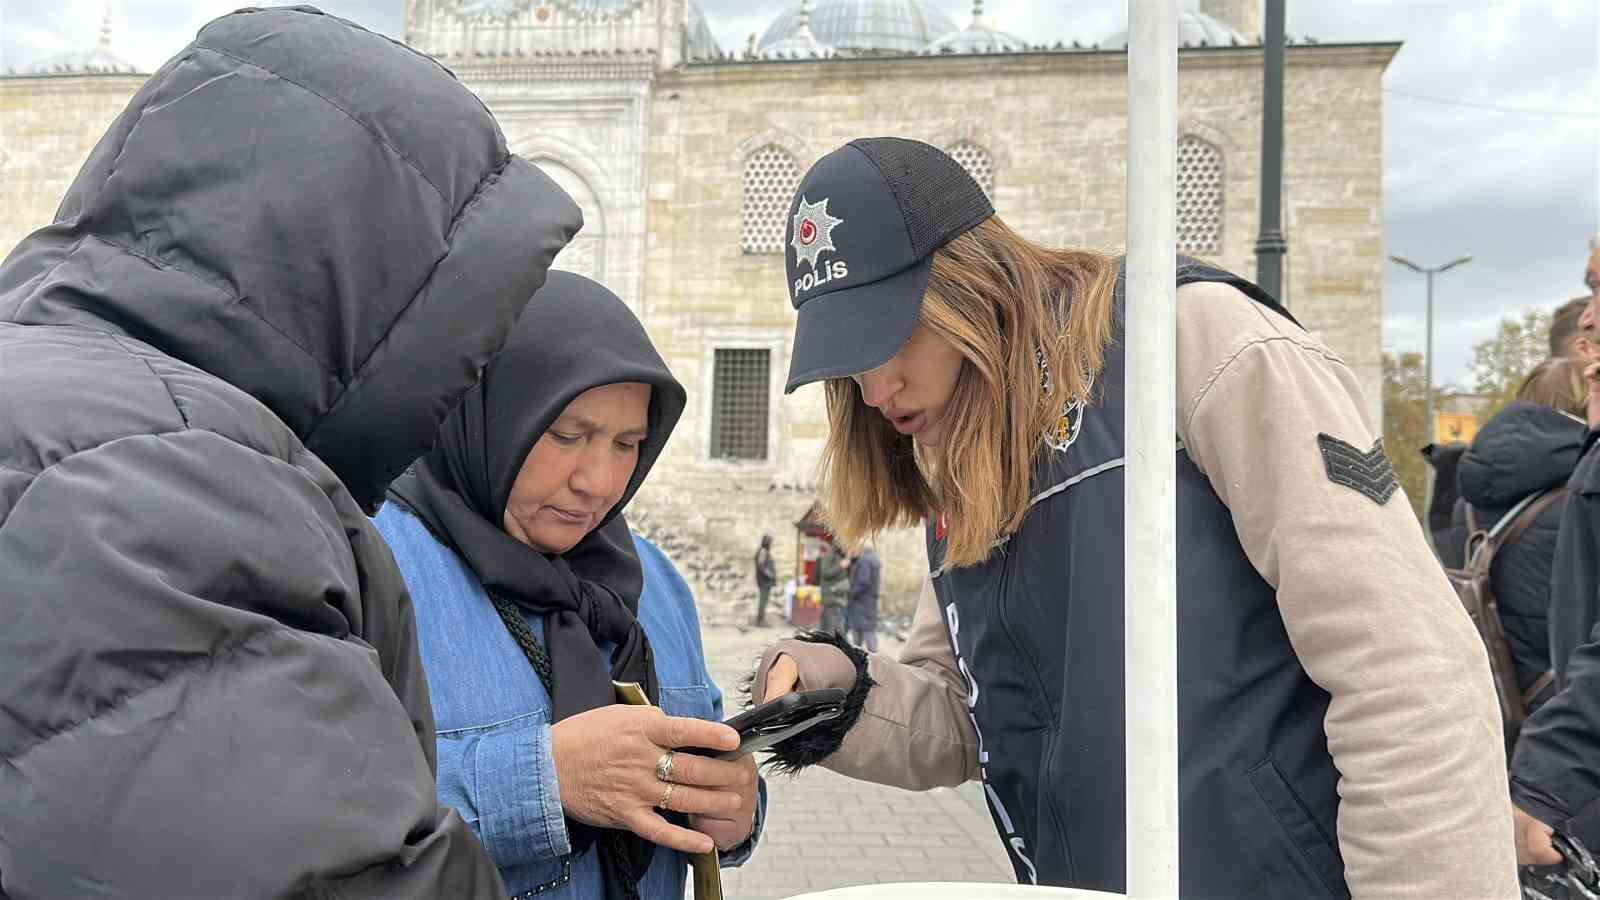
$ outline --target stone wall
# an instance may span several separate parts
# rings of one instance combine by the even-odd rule
[[[1038,241],[1119,251],[1125,228],[1126,57],[1118,52],[951,58],[811,61],[693,66],[662,74],[655,85],[648,156],[646,281],[641,307],[647,326],[691,396],[684,420],[638,502],[655,516],[681,522],[698,539],[746,556],[763,530],[776,534],[781,569],[793,566],[793,523],[810,505],[815,466],[826,432],[821,389],[815,385],[782,397],[794,317],[786,296],[783,255],[741,252],[741,177],[746,156],[770,144],[786,149],[804,170],[819,157],[855,137],[880,133],[912,137],[942,146],[969,140],[993,154],[995,208],[1014,228]],[[1381,418],[1381,75],[1397,45],[1292,47],[1287,75],[1285,218],[1291,246],[1285,291],[1296,315],[1349,362],[1364,385],[1374,422]],[[1217,263],[1252,276],[1257,225],[1262,56],[1258,48],[1184,51],[1180,65],[1180,133],[1202,137],[1224,153],[1224,233]],[[718,346],[771,348],[774,449],[765,463],[732,463],[708,458],[711,350]],[[919,531],[884,536],[885,606],[908,607],[926,566]]]
[[[593,193],[593,269],[635,306],[690,394],[690,408],[638,503],[643,514],[701,549],[705,571],[745,570],[760,533],[773,532],[781,573],[794,570],[794,524],[813,502],[816,461],[826,435],[820,387],[782,396],[794,318],[785,292],[782,255],[741,252],[741,180],[746,157],[769,144],[791,152],[801,169],[852,137],[901,134],[945,146],[967,140],[993,156],[995,207],[1016,229],[1042,242],[1118,251],[1123,240],[1126,155],[1125,55],[1109,52],[670,66],[668,53],[563,56],[477,55],[449,60],[498,115],[515,150],[559,164]],[[1286,294],[1295,313],[1349,362],[1365,386],[1374,421],[1379,417],[1382,245],[1381,76],[1397,45],[1301,45],[1288,50],[1284,216],[1290,245]],[[142,82],[141,76],[0,77],[0,252],[50,220],[64,190],[99,137]],[[1225,220],[1218,263],[1250,276],[1257,225],[1261,54],[1257,47],[1184,51],[1180,66],[1179,132],[1202,138],[1222,151]],[[771,364],[769,460],[736,464],[708,458],[710,359],[718,346],[767,349]],[[911,528],[883,537],[886,607],[910,607],[924,564],[920,533]],[[454,0],[417,0],[418,8],[453,8]],[[723,579],[708,590],[734,592]]]
[[[137,75],[86,75],[78,76],[22,76],[0,77],[0,258],[28,234],[52,220],[63,194],[93,147],[145,79]]]
[[[645,235],[644,184],[646,130],[655,60],[651,55],[599,54],[571,59],[527,59],[496,63],[481,60],[459,63],[454,71],[483,100],[502,126],[509,149],[541,167],[574,198],[584,213],[584,228],[557,258],[554,266],[600,280],[636,309],[642,285]]]
[[[453,70],[459,65],[479,65],[495,60],[515,65],[532,58],[629,55],[647,57],[652,64],[671,68],[679,63],[682,56],[687,9],[685,0],[639,0],[607,7],[603,4],[510,2],[484,3],[473,0],[407,0],[405,42],[420,51],[445,61]]]

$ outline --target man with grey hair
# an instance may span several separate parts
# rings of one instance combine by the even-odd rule
[[[1563,861],[1552,842],[1556,833],[1591,849],[1600,848],[1600,702],[1600,502],[1600,454],[1593,448],[1600,439],[1600,362],[1592,359],[1584,374],[1589,387],[1588,435],[1582,456],[1568,483],[1569,499],[1563,512],[1550,585],[1550,656],[1559,693],[1526,721],[1512,764],[1511,781],[1519,862],[1552,866]],[[1600,242],[1593,240],[1583,280],[1591,295],[1582,317],[1591,335],[1600,305]]]

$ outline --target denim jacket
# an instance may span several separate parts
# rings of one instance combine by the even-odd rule
[[[603,893],[597,853],[573,854],[561,802],[551,746],[550,697],[500,619],[474,573],[410,512],[392,503],[382,507],[374,521],[393,552],[413,598],[422,660],[427,673],[437,730],[439,800],[460,812],[495,863],[512,898],[601,900]],[[707,672],[692,593],[672,564],[653,544],[634,536],[645,578],[638,617],[651,643],[660,685],[660,706],[670,715],[722,720],[721,692]],[[687,857],[659,846],[640,886],[640,897],[677,900],[684,895]],[[766,788],[762,783],[755,828],[748,842],[721,856],[724,867],[741,865],[754,849],[765,816]],[[543,619],[530,614],[527,621],[542,641]],[[604,671],[604,660],[596,658],[597,671]]]

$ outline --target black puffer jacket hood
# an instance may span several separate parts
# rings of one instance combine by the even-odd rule
[[[214,22],[142,87],[90,156],[53,223],[26,239],[0,268],[0,897],[505,899],[506,890],[467,822],[436,796],[436,733],[410,598],[390,551],[356,501],[375,502],[389,478],[429,445],[442,418],[503,340],[581,218],[568,197],[535,169],[509,155],[490,115],[446,70],[406,48],[311,9],[237,12]]]
[[[263,402],[336,472],[359,503],[371,510],[391,479],[429,447],[440,423],[500,344],[556,254],[581,226],[581,215],[568,197],[532,165],[508,153],[503,135],[482,103],[435,62],[415,52],[394,53],[389,40],[305,7],[234,14],[207,25],[188,48],[152,76],[94,150],[68,191],[53,223],[20,243],[0,272],[0,322],[71,325],[126,334],[227,381]]]
[[[1524,401],[1515,401],[1500,411],[1484,425],[1459,463],[1458,482],[1462,496],[1477,508],[1490,510],[1508,508],[1531,493],[1565,484],[1577,463],[1585,430],[1584,423],[1556,409]]]
[[[1461,496],[1453,511],[1450,529],[1437,547],[1442,563],[1455,569],[1464,566],[1469,504],[1477,529],[1489,530],[1525,497],[1565,485],[1578,462],[1586,426],[1575,418],[1549,407],[1517,400],[1500,411],[1485,424],[1459,462],[1457,474]],[[1519,685],[1526,691],[1551,667],[1549,623],[1553,561],[1565,503],[1557,503],[1541,512],[1515,542],[1500,547],[1489,574]],[[1531,699],[1531,707],[1543,703],[1551,692],[1544,688]]]

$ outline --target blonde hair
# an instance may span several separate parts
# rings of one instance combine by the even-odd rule
[[[1568,357],[1558,357],[1543,360],[1526,376],[1516,392],[1515,399],[1532,402],[1564,411],[1581,419],[1586,416],[1589,391],[1583,377],[1585,361]]]
[[[853,378],[831,379],[825,384],[830,431],[819,467],[829,528],[853,547],[884,529],[946,516],[946,566],[963,567],[984,562],[997,540],[1018,530],[1028,510],[1033,465],[1046,433],[1054,429],[1068,402],[1087,402],[1111,337],[1113,296],[1119,268],[1114,258],[1090,251],[1044,248],[1019,236],[994,216],[936,251],[919,323],[952,344],[964,360],[944,416],[939,448],[919,448],[865,403]]]

